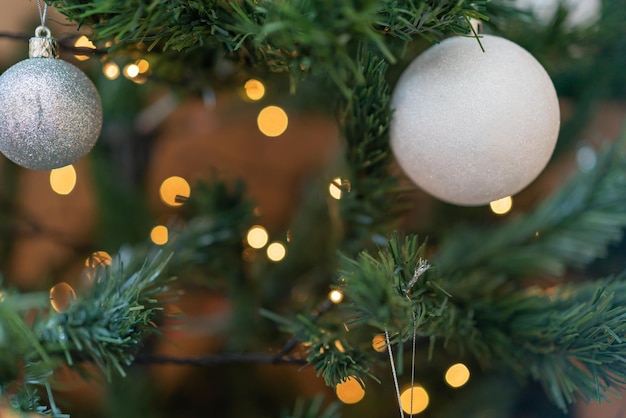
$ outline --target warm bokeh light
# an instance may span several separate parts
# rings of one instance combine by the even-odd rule
[[[264,84],[260,81],[255,79],[251,79],[246,82],[244,86],[246,97],[251,100],[257,101],[263,98],[265,94],[265,88]]]
[[[139,75],[140,71],[138,65],[134,64],[129,64],[124,67],[124,68],[123,72],[125,77],[129,79],[133,79]]]
[[[340,177],[336,177],[329,185],[329,193],[333,198],[338,200],[341,199],[342,195],[342,189],[337,186],[342,184],[342,180]]]
[[[168,241],[168,228],[162,225],[157,225],[159,226],[156,226],[151,230],[150,237],[153,243],[157,245],[163,245],[167,243]]]
[[[493,212],[498,215],[503,215],[507,213],[511,210],[513,203],[511,195],[506,197],[495,201],[490,202],[490,207]]]
[[[276,262],[281,261],[285,257],[286,253],[286,249],[283,244],[278,242],[274,242],[267,247],[267,257],[272,261]]]
[[[330,291],[328,296],[331,302],[335,303],[336,304],[340,303],[343,301],[344,295],[340,290],[334,290]]]
[[[76,184],[77,179],[77,175],[74,167],[70,163],[70,165],[63,167],[51,170],[50,175],[50,186],[54,192],[60,195],[66,195],[70,194],[73,190]]]
[[[448,385],[454,388],[460,387],[466,384],[470,377],[470,372],[466,365],[458,363],[453,365],[446,371],[445,376],[445,380]]]
[[[111,80],[115,80],[120,74],[120,69],[118,65],[114,62],[106,62],[108,63],[104,64],[102,69],[103,73],[107,79]]]
[[[77,38],[74,45],[75,47],[86,48],[95,49],[95,45],[85,36],[84,35]],[[75,58],[81,61],[87,60],[91,57],[87,55],[75,55]]]
[[[249,246],[255,249],[261,249],[267,244],[269,237],[268,233],[264,227],[260,225],[255,225],[250,228],[247,234],[246,239]]]
[[[148,61],[144,59],[140,59],[134,64],[137,66],[139,74],[143,74],[149,71],[150,67],[150,65]]]
[[[191,190],[188,182],[184,178],[177,176],[171,176],[163,181],[159,190],[161,200],[166,204],[173,207],[180,206],[184,203],[177,201],[177,196],[188,198]]]
[[[353,404],[358,402],[362,400],[365,395],[365,392],[362,381],[358,380],[356,377],[350,376],[344,381],[340,383],[336,386],[336,395],[340,401],[346,404]]]
[[[378,334],[373,337],[372,342],[372,346],[376,352],[385,352],[387,349],[385,336],[382,334]]]
[[[257,122],[259,130],[265,135],[269,137],[276,137],[284,133],[288,125],[288,117],[286,113],[282,108],[275,106],[267,106],[258,114]]]
[[[416,414],[421,412],[425,410],[429,403],[429,398],[428,394],[424,388],[420,386],[415,386],[412,388],[410,387],[403,391],[401,395],[401,401],[402,409],[407,413],[412,414]]]
[[[68,310],[71,304],[76,298],[76,294],[72,286],[65,282],[60,282],[51,288],[49,294],[50,302],[52,307],[55,311],[60,313],[64,312]]]
[[[338,351],[342,353],[344,353],[345,352],[345,348],[344,348],[342,343],[338,340],[336,340],[334,344]]]
[[[102,266],[110,266],[112,263],[112,258],[108,252],[104,251],[96,251],[89,256],[85,261],[85,266],[90,268],[94,268]]]

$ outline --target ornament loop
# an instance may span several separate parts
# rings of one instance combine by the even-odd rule
[[[51,31],[46,26],[40,25],[35,30],[35,36],[37,37],[41,37],[50,38],[51,36]]]

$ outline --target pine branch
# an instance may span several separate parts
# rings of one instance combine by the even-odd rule
[[[534,288],[517,290],[513,287],[488,288],[482,293],[467,294],[454,280],[428,273],[407,293],[406,286],[414,270],[418,268],[424,246],[418,246],[416,237],[407,237],[401,245],[397,237],[393,237],[388,250],[380,250],[376,257],[364,252],[356,260],[346,259],[341,281],[346,298],[352,325],[366,325],[380,331],[388,330],[399,344],[411,338],[414,316],[418,335],[429,340],[433,351],[436,340],[443,340],[443,347],[471,353],[484,365],[502,364],[522,377],[529,377],[542,383],[548,395],[563,410],[577,398],[602,400],[611,393],[626,386],[626,341],[623,337],[626,332],[626,272],[614,278],[567,285],[546,291]]]
[[[389,107],[391,90],[385,78],[388,67],[384,59],[368,52],[364,47],[357,58],[359,75],[350,87],[353,94],[341,104],[339,124],[346,143],[345,158],[348,171],[344,184],[340,185],[342,197],[339,203],[341,216],[345,224],[345,242],[342,249],[354,254],[365,245],[375,242],[384,242],[384,236],[391,231],[399,216],[400,210],[398,203],[397,179],[389,174],[389,165],[392,159],[388,140],[391,112]]]
[[[604,149],[599,156],[593,171],[580,173],[530,213],[496,229],[477,228],[457,232],[446,240],[440,248],[434,262],[442,275],[453,275],[466,282],[468,277],[483,276],[489,278],[495,274],[516,276],[543,275],[561,276],[566,269],[581,269],[592,261],[605,255],[607,246],[621,239],[626,225],[626,157],[624,149],[626,130],[621,141]]]
[[[190,2],[181,0],[169,1],[166,6],[160,2],[110,0],[100,1],[59,0],[49,2],[77,25],[91,27],[93,40],[101,44],[110,41],[116,42],[112,50],[125,48],[140,43],[145,44],[148,51],[163,52],[170,50],[181,52],[190,57],[189,53],[201,48],[216,57],[225,57],[274,72],[288,72],[294,82],[309,73],[323,74],[331,77],[348,98],[350,94],[347,84],[359,73],[352,53],[358,44],[373,45],[391,63],[395,62],[393,40],[405,41],[417,36],[434,39],[434,35],[450,31],[463,34],[468,33],[467,17],[488,18],[481,13],[487,1],[465,0],[453,2],[433,2],[424,0],[400,1],[357,0],[348,2],[333,0],[309,1],[253,1],[227,2],[212,0]]]

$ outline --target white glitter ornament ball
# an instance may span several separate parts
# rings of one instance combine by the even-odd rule
[[[80,69],[65,61],[44,55],[34,58],[31,49],[31,57],[12,66],[0,77],[0,152],[17,164],[30,169],[47,170],[66,166],[80,159],[90,151],[98,139],[102,123],[102,108],[100,96],[92,82]],[[51,40],[51,38],[32,38],[37,39]]]
[[[418,186],[439,199],[458,205],[477,206],[517,193],[536,178],[548,162],[556,144],[560,122],[559,104],[555,89],[547,73],[534,57],[515,43],[496,36],[482,35],[481,40],[485,53],[474,37],[455,37],[447,39],[425,51],[410,64],[400,78],[394,90],[391,103],[394,112],[390,130],[391,147],[396,159],[403,170]]]

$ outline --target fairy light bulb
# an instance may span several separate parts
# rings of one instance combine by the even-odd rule
[[[157,225],[152,229],[150,234],[150,238],[153,243],[157,245],[163,245],[167,243],[169,238],[168,228],[162,225]]]
[[[161,200],[167,205],[173,207],[180,206],[184,203],[180,202],[180,198],[189,198],[191,190],[188,182],[183,178],[179,176],[171,176],[163,181],[159,190]]]
[[[286,249],[283,244],[278,242],[274,242],[268,246],[266,252],[269,259],[274,262],[278,262],[282,260],[286,255]]]
[[[96,251],[86,258],[85,262],[85,266],[89,268],[95,268],[103,266],[110,266],[112,263],[112,257],[108,252],[104,251]]]
[[[260,81],[255,79],[250,79],[245,83],[244,88],[246,97],[251,100],[257,101],[263,98],[265,94],[265,88],[264,84]]]
[[[445,380],[448,385],[454,388],[458,388],[466,384],[469,380],[470,376],[470,372],[466,365],[462,363],[458,363],[449,367],[445,374]]]
[[[340,383],[336,386],[336,395],[340,401],[346,404],[352,404],[357,403],[362,400],[365,395],[365,391],[364,386],[362,381],[354,376],[350,376],[345,380]]]
[[[372,346],[375,351],[380,352],[385,352],[387,349],[387,345],[385,336],[382,334],[378,334],[373,337],[372,342]]]
[[[62,313],[68,310],[72,303],[76,298],[76,294],[72,286],[65,282],[60,282],[52,287],[49,293],[50,303],[53,309],[58,313]]]
[[[285,132],[288,126],[288,117],[285,111],[281,108],[277,106],[268,106],[262,109],[257,118],[258,129],[265,135],[269,137],[275,137],[279,136]]]
[[[76,185],[77,177],[76,171],[72,164],[59,168],[51,170],[49,179],[52,190],[56,193],[60,195],[67,195],[71,193]]]
[[[429,403],[429,396],[427,392],[423,387],[419,386],[410,387],[403,391],[400,398],[403,411],[409,414],[417,414],[423,412],[427,407]]]
[[[341,199],[342,195],[342,190],[338,185],[342,185],[342,180],[340,177],[336,177],[332,182],[330,182],[328,190],[331,197],[337,200]]]
[[[124,67],[123,73],[125,77],[132,80],[140,74],[140,70],[137,64],[132,63],[134,64],[129,64]]]
[[[246,236],[246,240],[249,246],[255,249],[261,249],[268,243],[269,237],[267,230],[263,226],[259,225],[255,225],[249,229]]]
[[[83,35],[76,39],[74,46],[78,48],[84,48],[95,49],[95,45],[85,36]],[[78,54],[80,55],[75,55],[75,58],[81,61],[87,60],[91,57],[87,55],[82,55]]]
[[[507,213],[511,210],[513,205],[513,201],[511,195],[506,197],[490,202],[490,208],[492,212],[498,215],[503,215]]]
[[[329,300],[335,304],[338,304],[342,302],[344,297],[343,291],[342,293],[341,291],[336,289],[329,292]]]
[[[105,77],[110,80],[114,80],[118,78],[120,74],[120,69],[118,65],[114,62],[106,62],[108,63],[104,64],[102,70]]]

